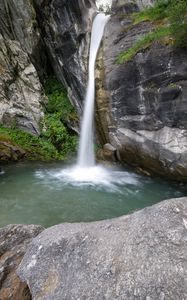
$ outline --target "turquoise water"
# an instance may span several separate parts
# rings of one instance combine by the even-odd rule
[[[118,169],[113,170],[109,169],[107,171],[108,176],[104,180],[84,183],[80,180],[76,181],[68,179],[66,167],[59,163],[48,164],[32,163],[19,163],[19,164],[3,166],[4,173],[0,175],[0,227],[11,223],[40,224],[46,227],[63,222],[69,222],[92,221],[116,217],[142,208],[156,203],[164,199],[187,195],[187,188],[182,185],[167,182],[160,179],[153,179],[139,175],[129,171]]]

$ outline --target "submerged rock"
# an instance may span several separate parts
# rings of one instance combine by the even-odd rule
[[[22,258],[25,253],[28,246],[32,239],[40,233],[43,229],[42,227],[34,225],[9,225],[3,228],[0,228],[0,300],[30,300],[31,297],[28,286],[24,283],[22,283],[16,273],[16,270]]]
[[[33,300],[44,300],[97,299],[120,300],[150,299],[154,300],[163,299],[168,300],[172,299],[179,300],[187,298],[187,278],[186,274],[187,266],[187,198],[179,198],[165,201],[132,214],[111,220],[90,223],[68,224],[57,225],[44,231],[32,241],[18,269],[19,277],[29,285]]]

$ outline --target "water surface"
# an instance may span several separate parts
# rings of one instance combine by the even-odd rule
[[[129,171],[121,170],[110,170],[102,169],[98,171],[100,176],[103,171],[101,183],[96,175],[95,181],[89,179],[89,173],[87,182],[82,182],[78,174],[79,180],[75,180],[71,174],[71,169],[67,168],[60,163],[47,164],[35,163],[20,163],[3,167],[4,173],[0,175],[0,227],[11,223],[40,224],[46,227],[63,222],[69,222],[92,221],[116,217],[153,204],[167,198],[178,197],[186,195],[186,188],[177,184],[166,182],[162,180],[148,178]]]

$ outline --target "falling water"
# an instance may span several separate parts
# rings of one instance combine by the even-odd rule
[[[102,38],[105,26],[108,20],[109,16],[107,16],[103,13],[99,13],[95,18],[93,24],[92,29],[90,49],[89,62],[89,79],[88,83],[86,96],[85,100],[85,104],[82,123],[81,127],[81,131],[79,151],[78,160],[78,167],[93,167],[95,163],[94,149],[93,134],[93,125],[94,113],[95,91],[95,63],[98,51]]]

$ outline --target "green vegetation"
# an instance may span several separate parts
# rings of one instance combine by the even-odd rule
[[[168,17],[169,11],[171,7],[171,2],[173,1],[167,0],[160,0],[156,2],[156,4],[152,7],[150,7],[140,12],[136,13],[133,14],[134,24],[137,24],[141,22],[148,21],[153,21],[162,20]]]
[[[28,133],[18,129],[10,128],[6,128],[2,126],[0,126],[0,140],[8,142],[14,145],[14,144],[19,146],[24,150],[26,151],[26,158],[29,159],[47,160],[54,159],[60,159],[60,156],[58,152],[53,145],[46,140],[39,137],[34,136]]]
[[[63,86],[56,79],[52,77],[47,80],[45,84],[45,91],[48,98],[48,102],[46,108],[46,113],[45,117],[43,121],[43,125],[44,131],[43,129],[42,137],[45,139],[55,147],[59,153],[61,157],[65,157],[75,151],[77,144],[77,136],[67,126],[67,121],[74,121],[78,120],[77,115],[74,108],[71,104],[68,98],[67,93]]]
[[[75,151],[77,144],[77,136],[67,126],[67,120],[75,120],[77,117],[74,109],[68,99],[66,90],[64,88],[55,78],[49,78],[45,84],[45,92],[48,97],[48,102],[46,108],[45,116],[41,124],[43,129],[41,134],[39,137],[35,136],[16,128],[15,124],[12,125],[11,128],[6,128],[0,125],[0,141],[6,141],[19,146],[26,151],[26,158],[36,160],[50,160],[65,159]]]
[[[164,37],[170,35],[170,31],[171,32],[169,27],[161,27],[159,28],[158,28],[144,36],[140,39],[130,48],[126,51],[121,53],[118,58],[118,62],[121,63],[128,61],[134,57],[140,49],[145,49],[151,45],[151,43]]]
[[[171,2],[173,3],[170,10],[169,19],[171,26],[171,33],[175,40],[175,44],[177,47],[186,48],[187,48],[187,1],[185,0],[181,0],[175,1],[177,0]]]
[[[77,115],[74,108],[71,104],[68,98],[66,89],[62,86],[62,84],[53,77],[49,77],[46,81],[45,84],[44,89],[45,87],[45,92],[49,100],[47,104],[46,109],[47,113],[51,114],[52,113],[59,113],[62,121],[66,123],[68,119],[76,120],[77,119]]]
[[[150,46],[154,41],[163,39],[164,37],[168,37],[173,43],[175,47],[186,48],[187,46],[187,0],[158,0],[154,6],[146,9],[138,13],[133,14],[133,24],[136,25],[141,22],[149,21],[152,22],[155,28],[149,33],[145,35],[135,42],[133,46],[126,51],[120,54],[117,61],[118,63],[122,63],[127,61],[131,59],[135,56],[137,52]]]

